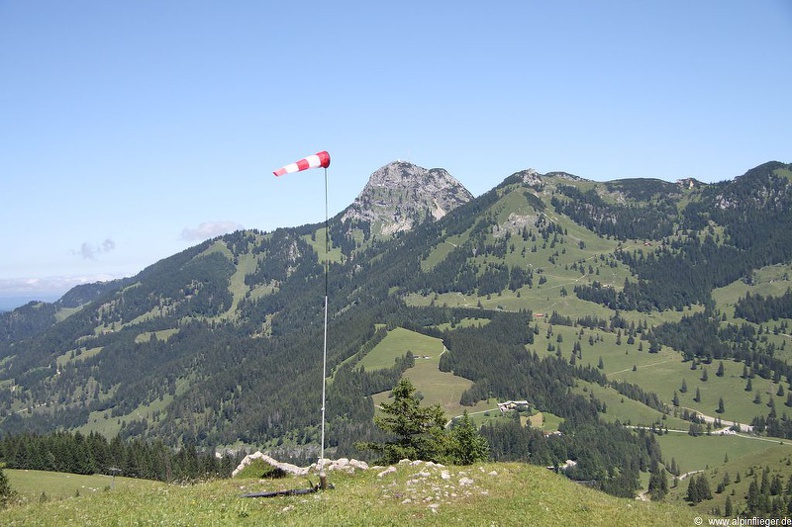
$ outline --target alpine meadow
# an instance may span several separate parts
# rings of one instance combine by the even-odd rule
[[[396,161],[377,169],[355,201],[327,222],[271,231],[241,230],[209,240],[153,264],[133,277],[75,287],[54,303],[32,302],[0,316],[0,493],[5,496],[1,523],[149,524],[158,518],[167,524],[305,524],[317,516],[333,524],[371,524],[374,513],[394,524],[523,524],[528,517],[543,523],[662,524],[698,516],[790,516],[792,505],[792,164],[772,161],[718,183],[629,179],[597,183],[565,172],[520,171],[477,198],[445,170]],[[308,497],[288,496],[277,502],[239,499],[240,491],[305,486],[305,478],[259,480],[263,473],[228,479],[245,454],[259,450],[280,461],[307,467],[320,453],[324,292],[328,297],[325,455],[330,459],[354,458],[382,468],[329,475],[336,488]],[[58,484],[29,481],[52,471],[105,479],[58,491]],[[398,420],[407,409],[428,423],[411,434]],[[106,516],[130,502],[123,516]]]

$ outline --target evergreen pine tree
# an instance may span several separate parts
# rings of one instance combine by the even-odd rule
[[[776,496],[782,493],[783,489],[783,485],[780,474],[775,474],[771,482],[769,491],[772,496]]]
[[[461,419],[453,427],[450,432],[451,440],[450,454],[452,459],[455,464],[468,465],[481,461],[486,461],[489,456],[489,447],[486,439],[479,434],[469,416],[467,410],[465,410]]]
[[[668,491],[668,480],[664,470],[655,459],[652,462],[651,473],[648,488],[648,492],[652,500],[655,501],[662,500],[666,495]]]
[[[758,485],[756,479],[755,479],[750,483],[747,495],[746,505],[748,514],[755,514],[759,510],[761,499]]]
[[[686,500],[690,502],[695,504],[701,501],[698,485],[696,481],[697,478],[694,476],[689,479],[686,497]]]
[[[710,488],[708,480],[704,473],[699,474],[697,485],[699,489],[699,495],[702,501],[705,500],[709,500],[713,498]]]
[[[437,462],[443,457],[448,447],[444,431],[445,419],[441,408],[437,405],[427,408],[422,408],[414,386],[407,378],[400,380],[393,390],[394,402],[382,404],[382,415],[375,417],[375,424],[385,432],[393,435],[397,438],[383,443],[373,442],[362,442],[355,445],[358,450],[372,450],[381,454],[380,463],[393,464],[402,459],[433,461]]]
[[[15,493],[14,493],[2,468],[0,468],[0,509],[6,507],[13,498]]]

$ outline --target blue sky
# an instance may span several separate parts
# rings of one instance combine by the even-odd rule
[[[271,170],[322,149],[331,152],[329,204],[331,216],[352,202],[374,170],[396,158],[446,169],[476,196],[490,189],[513,172],[530,167],[542,172],[562,170],[596,181],[642,176],[671,180],[690,176],[709,182],[730,179],[767,160],[792,162],[792,4],[786,0],[623,1],[373,2],[151,1],[117,2],[0,0],[0,247],[0,297],[52,298],[77,283],[134,275],[148,265],[214,235],[241,227],[266,230],[324,220],[323,174],[317,170],[275,179]]]

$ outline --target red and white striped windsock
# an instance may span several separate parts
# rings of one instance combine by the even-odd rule
[[[280,176],[285,174],[292,173],[308,169],[321,167],[326,168],[330,166],[330,154],[326,151],[321,151],[316,154],[308,156],[305,158],[278,169],[273,172],[275,176]]]

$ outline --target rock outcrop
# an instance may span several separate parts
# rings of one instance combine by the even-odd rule
[[[373,173],[365,187],[352,204],[343,212],[341,220],[368,224],[371,234],[375,236],[388,236],[411,229],[416,225],[428,219],[436,221],[455,208],[473,199],[472,194],[445,170],[441,168],[426,169],[408,162],[396,161],[382,167]]]
[[[316,471],[318,464],[313,464],[308,467],[301,467],[288,463],[280,462],[270,456],[259,451],[246,456],[232,473],[232,477],[236,477],[241,471],[256,460],[260,460],[287,474],[302,476]],[[336,460],[324,459],[324,469],[328,471],[338,471],[353,472],[356,470],[367,470],[369,467],[367,463],[352,459],[343,458]]]

